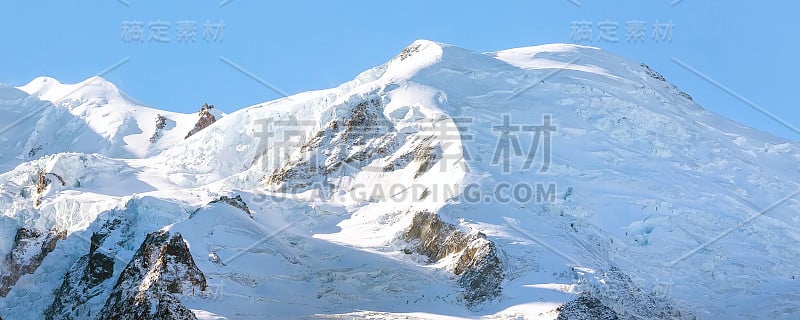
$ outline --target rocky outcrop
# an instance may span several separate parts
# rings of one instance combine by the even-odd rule
[[[167,231],[162,230],[148,234],[131,260],[123,270],[116,282],[109,297],[99,315],[98,319],[196,319],[195,315],[180,302],[179,295],[199,294],[206,289],[206,280],[204,274],[197,268],[188,247],[180,233],[171,234]]]
[[[618,320],[619,316],[615,311],[604,305],[603,305],[601,301],[587,294],[583,294],[576,299],[569,302],[561,306],[557,310],[559,313],[557,320]]]
[[[602,300],[608,305],[615,309],[619,309],[624,318],[631,319],[673,319],[692,318],[692,315],[687,315],[679,310],[674,309],[664,297],[659,296],[653,292],[643,290],[634,283],[630,277],[616,266],[611,266],[608,270],[603,273],[605,284],[600,288],[596,288],[592,294],[603,297]]]
[[[442,158],[442,150],[439,144],[433,145],[433,136],[428,136],[426,137],[417,139],[414,143],[413,149],[401,155],[396,157],[383,167],[383,171],[386,172],[403,169],[412,164],[416,166],[414,178],[418,178],[430,170],[438,160]]]
[[[396,144],[397,133],[393,126],[383,115],[380,109],[382,106],[380,98],[374,98],[349,102],[345,105],[350,108],[348,115],[341,118],[331,120],[302,145],[298,153],[293,156],[283,165],[272,172],[267,178],[267,183],[282,192],[296,192],[308,190],[316,183],[324,184],[326,177],[343,170],[345,174],[349,172],[357,172],[374,159],[389,155]],[[352,170],[342,168],[348,165]]]
[[[413,44],[403,49],[399,55],[399,59],[402,61],[413,55],[415,53],[420,51],[421,44]]]
[[[4,263],[5,270],[0,276],[0,297],[5,297],[16,283],[22,275],[34,273],[47,255],[55,249],[58,240],[63,240],[66,236],[66,232],[57,229],[53,229],[48,231],[31,228],[19,228],[16,233],[11,251],[5,256]]]
[[[204,103],[199,112],[199,118],[194,127],[194,128],[189,131],[185,138],[185,139],[208,127],[216,121],[216,119],[214,115],[209,112],[215,106]]]
[[[92,233],[88,254],[78,259],[67,272],[61,285],[54,293],[54,301],[44,312],[45,319],[77,319],[94,318],[86,304],[87,302],[98,297],[103,293],[107,293],[110,288],[109,280],[113,277],[115,264],[114,252],[100,249],[106,246],[105,242],[111,233],[118,229],[123,221],[119,219],[114,219],[106,222],[100,230]],[[116,246],[113,242],[110,246]]]
[[[28,153],[29,158],[33,158],[41,151],[43,147],[40,145],[36,147],[30,149]]]
[[[414,162],[418,164],[417,169],[414,174],[414,178],[417,178],[428,172],[434,165],[435,162],[441,157],[442,151],[439,145],[433,146],[427,144],[422,147],[418,148],[415,153],[413,158]]]
[[[211,204],[220,202],[228,204],[245,212],[250,216],[252,216],[252,213],[245,202],[240,195],[238,195],[232,198],[227,196],[222,196],[210,202]]]
[[[161,130],[163,130],[166,126],[166,118],[160,114],[159,113],[156,117],[156,121],[155,126],[156,128],[153,134],[149,139],[149,143],[154,143],[160,138],[161,134]],[[201,113],[201,117],[202,119],[202,115]],[[201,111],[202,113],[202,108]]]
[[[503,269],[495,245],[480,232],[466,233],[457,229],[454,225],[441,221],[437,214],[427,212],[417,212],[410,227],[406,230],[403,236],[405,241],[409,242],[413,247],[406,250],[406,253],[416,252],[427,257],[432,263],[453,255],[457,256],[454,263],[449,267],[452,272],[460,276],[458,281],[461,287],[465,289],[464,296],[467,305],[471,306],[497,297],[502,292],[501,284],[503,280]]]
[[[660,296],[658,292],[647,292],[636,285],[629,276],[615,266],[611,267],[600,274],[599,282],[591,284],[583,281],[579,288],[581,292],[580,296],[558,308],[559,315],[558,319],[564,320],[569,319],[695,319],[694,315],[689,312],[683,312],[672,307],[666,297]]]
[[[646,74],[651,77],[659,81],[666,82],[666,79],[661,74],[654,70],[646,64],[642,63],[639,65],[644,69]]]
[[[61,185],[61,186],[65,186],[65,182],[63,178],[59,175],[54,173],[46,173],[43,169],[38,172],[36,188],[37,192],[37,197],[35,202],[35,206],[39,206],[41,203],[41,197],[45,192],[47,188],[52,182],[51,177],[53,177],[57,179]]]
[[[669,82],[658,72],[654,70],[646,64],[642,63],[639,65],[644,69],[646,74],[652,78],[657,80],[668,84],[677,91],[678,95],[685,98],[689,100],[694,100],[691,96],[685,92],[678,89],[678,87],[673,84],[669,84]]]
[[[247,205],[240,195],[234,196],[236,197],[221,196],[209,202],[208,204],[223,203],[229,205],[242,211],[248,214],[252,219],[252,212]],[[203,208],[198,208],[191,213],[190,218],[199,212]]]

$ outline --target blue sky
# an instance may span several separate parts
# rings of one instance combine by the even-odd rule
[[[103,75],[143,104],[174,111],[193,112],[205,101],[229,112],[280,96],[225,62],[223,58],[289,94],[335,86],[369,68],[384,63],[415,39],[428,39],[453,44],[479,52],[556,42],[576,43],[596,46],[637,61],[649,64],[705,107],[742,123],[798,141],[800,134],[757,111],[753,104],[768,111],[790,126],[800,127],[800,117],[792,94],[800,91],[800,64],[796,55],[796,17],[800,5],[786,0],[765,5],[755,1],[599,1],[577,0],[468,2],[407,0],[398,2],[361,1],[339,2],[307,1],[146,1],[141,0],[75,1],[4,1],[0,8],[0,25],[3,29],[0,82],[19,86],[38,76],[47,75],[68,83],[81,81],[123,61],[127,61]],[[644,40],[626,42],[627,22],[644,21]],[[195,41],[179,41],[177,33],[181,22],[195,22]],[[136,26],[131,22],[142,22],[144,40],[123,39],[123,27]],[[591,42],[572,31],[575,22],[585,22],[592,35]],[[600,39],[604,26],[617,25],[617,41]],[[665,31],[671,25],[669,38],[652,38],[657,21]],[[149,26],[166,26],[166,35],[158,41]],[[699,77],[674,59],[705,75]],[[212,32],[204,34],[206,22]]]

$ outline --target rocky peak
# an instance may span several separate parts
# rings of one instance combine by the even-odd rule
[[[155,143],[161,135],[161,130],[163,130],[166,126],[166,118],[162,115],[157,113],[155,127],[156,127],[154,132],[153,134],[149,139],[150,143]]]
[[[66,236],[66,232],[61,230],[53,229],[49,231],[23,227],[18,229],[15,236],[13,246],[11,250],[6,256],[4,260],[5,271],[0,276],[0,297],[5,297],[20,278],[26,274],[32,274],[39,266],[47,255],[54,250],[58,240],[63,240]]]
[[[216,121],[216,117],[209,111],[215,106],[204,103],[201,107],[198,113],[199,114],[199,118],[192,130],[190,130],[185,139],[204,129],[212,124]]]
[[[252,216],[252,213],[245,202],[240,195],[238,195],[232,198],[227,196],[222,196],[210,202],[210,204],[216,203],[220,202],[228,204],[245,212],[250,216]]]
[[[196,319],[195,315],[180,302],[179,296],[200,294],[206,290],[206,280],[204,275],[197,267],[186,243],[180,233],[175,233],[171,235],[169,231],[162,230],[148,234],[138,250],[120,275],[100,314],[98,319]]]
[[[356,172],[377,158],[388,156],[397,145],[397,132],[390,121],[384,117],[381,111],[383,103],[379,97],[358,97],[339,106],[345,112],[343,117],[331,120],[306,141],[297,153],[293,154],[282,166],[275,169],[267,178],[267,183],[276,189],[285,192],[300,192],[316,186],[331,187],[326,179],[339,173]]]
[[[106,241],[115,230],[124,230],[130,225],[127,220],[115,218],[104,223],[100,230],[93,232],[90,238],[90,245],[88,254],[83,256],[76,261],[65,274],[64,279],[60,287],[55,290],[53,302],[44,312],[44,319],[61,319],[65,320],[91,318],[95,316],[91,313],[99,311],[90,307],[90,301],[94,300],[101,305],[105,298],[102,294],[107,293],[111,288],[110,280],[114,274],[115,260],[115,247],[119,245],[112,241]]]
[[[63,178],[59,175],[55,173],[47,173],[42,169],[40,169],[37,176],[37,183],[36,187],[37,193],[37,198],[35,204],[37,206],[41,205],[41,200],[47,188],[52,182],[50,176],[55,177],[59,182],[61,186],[65,186],[65,182]]]
[[[458,283],[465,289],[464,298],[468,306],[473,306],[477,304],[497,297],[501,291],[501,284],[504,278],[502,265],[498,257],[495,245],[480,232],[467,233],[460,230],[454,225],[442,221],[437,214],[426,212],[416,212],[412,223],[402,237],[414,247],[405,250],[406,254],[415,252],[426,256],[433,263],[453,255],[457,257],[449,268],[454,273],[460,276]]]

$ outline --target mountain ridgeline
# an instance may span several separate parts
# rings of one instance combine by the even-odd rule
[[[800,187],[800,145],[733,122],[698,106],[691,96],[643,63],[630,61],[594,47],[552,44],[481,53],[446,44],[419,39],[386,62],[335,88],[307,92],[247,107],[226,115],[205,103],[196,114],[181,114],[140,105],[99,76],[71,85],[43,76],[22,87],[0,86],[0,111],[13,116],[0,119],[0,126],[15,128],[0,133],[0,315],[4,319],[208,319],[329,318],[665,319],[796,318],[800,263],[798,200],[785,197]]]

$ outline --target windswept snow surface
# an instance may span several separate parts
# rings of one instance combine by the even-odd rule
[[[3,115],[0,120],[0,167],[4,172],[10,170],[14,165],[50,154],[65,152],[99,153],[115,158],[141,158],[151,156],[183,140],[198,118],[197,114],[183,114],[158,110],[141,105],[128,97],[111,83],[100,77],[93,77],[76,84],[63,84],[51,77],[40,77],[23,86],[15,88],[0,84],[0,111]],[[158,114],[165,118],[164,128],[157,130],[156,123]],[[223,115],[216,110],[217,119]]]
[[[0,302],[3,319],[40,319],[67,271],[89,250],[91,236],[114,218],[126,221],[102,247],[116,258],[112,284],[147,233],[162,229],[181,233],[209,286],[205,292],[182,293],[179,299],[201,319],[326,318],[464,318],[555,319],[560,307],[585,292],[626,318],[656,318],[646,310],[667,308],[686,318],[719,319],[744,318],[795,319],[800,315],[800,240],[798,144],[738,124],[703,109],[647,67],[591,47],[555,44],[483,53],[420,39],[385,64],[367,71],[336,88],[305,93],[240,109],[184,140],[197,118],[140,106],[102,78],[91,78],[77,85],[64,85],[51,78],[39,78],[20,88],[0,87],[0,125],[18,124],[0,134],[0,211],[0,255],[12,249],[18,226],[65,230],[68,234],[33,273],[23,276]],[[447,260],[430,263],[422,254],[410,253],[402,235],[419,211],[429,211],[466,232],[480,231],[499,248],[504,277],[502,294],[470,308]],[[98,316],[111,285],[79,308],[88,319]],[[35,188],[39,169],[60,175],[66,184],[51,183],[40,196]],[[167,117],[169,131],[154,144],[149,143],[158,113]],[[212,199],[241,195],[252,214]],[[28,156],[40,144],[45,152]]]

